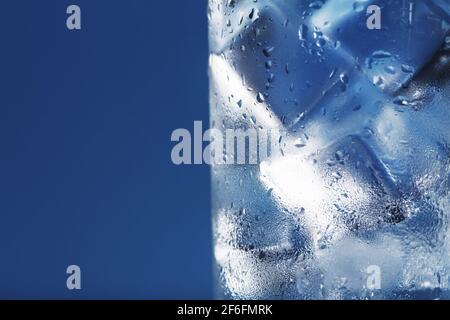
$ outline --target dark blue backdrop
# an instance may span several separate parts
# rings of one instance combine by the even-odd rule
[[[0,298],[164,298],[210,298],[212,293],[209,170],[207,166],[174,166],[170,160],[170,133],[178,127],[192,128],[194,120],[208,121],[207,36],[206,0],[184,1],[108,0],[10,0],[1,2],[0,15]],[[66,29],[66,9],[69,4],[78,4],[82,11],[82,30],[74,32]],[[82,268],[82,291],[66,290],[66,267],[73,263]]]

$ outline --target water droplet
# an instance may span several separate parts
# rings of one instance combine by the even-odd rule
[[[366,58],[365,61],[365,65],[367,69],[372,69],[373,59],[372,57],[368,57],[370,58]]]
[[[316,39],[320,38],[324,35],[323,34],[321,31],[317,30],[316,29],[313,33],[313,38]]]
[[[333,68],[333,69],[329,75],[329,79],[332,79],[335,75],[337,71],[337,68]]]
[[[373,83],[374,85],[382,87],[384,84],[384,79],[380,76],[374,76],[373,79]]]
[[[387,66],[384,68],[387,73],[391,74],[395,74],[396,72],[394,67],[392,66]]]
[[[300,138],[296,140],[295,143],[295,147],[300,148],[302,148],[306,146],[306,143],[303,138]]]
[[[423,97],[419,96],[414,98],[409,99],[403,96],[398,96],[394,99],[394,103],[401,106],[409,106],[414,107],[415,110],[418,110],[420,105],[423,103]]]
[[[291,83],[289,87],[289,91],[292,92],[294,91],[294,83]]]
[[[336,171],[332,173],[332,175],[336,180],[340,180],[342,177],[341,173],[340,173]]]
[[[257,100],[260,104],[261,103],[265,102],[265,98],[263,94],[260,92],[258,92],[257,96]]]
[[[377,50],[372,53],[372,57],[378,59],[388,58],[392,56],[392,54],[386,51],[381,50]]]
[[[252,9],[248,17],[250,18],[248,19],[253,19],[255,13],[255,9],[253,7]]]
[[[347,85],[349,80],[348,77],[345,73],[341,73],[339,77],[342,84],[346,85],[346,83]]]
[[[270,57],[275,49],[273,46],[268,46],[270,47],[267,47],[263,49],[263,53],[266,57]]]
[[[306,25],[302,24],[301,24],[298,31],[299,39],[302,41],[306,40],[307,38],[308,27]]]
[[[339,161],[343,160],[344,156],[344,152],[340,150],[338,150],[335,154],[335,158]]]
[[[325,39],[321,37],[320,39],[319,37],[315,43],[317,47],[321,48],[325,46],[326,42],[326,40]]]
[[[412,73],[414,72],[414,68],[411,66],[404,64],[401,66],[401,70],[405,73]]]
[[[450,36],[448,36],[445,38],[445,42],[444,49],[446,50],[450,50]]]
[[[297,115],[297,121],[300,121],[304,119],[305,117],[305,112],[301,112],[301,113]]]

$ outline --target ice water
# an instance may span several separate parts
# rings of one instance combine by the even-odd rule
[[[255,163],[215,163],[212,168],[214,256],[216,267],[216,293],[218,298],[249,299],[449,299],[450,253],[449,223],[450,205],[450,39],[449,35],[450,7],[448,0],[210,0],[208,10],[210,46],[210,101],[211,127],[224,133],[228,130],[273,130],[278,133],[272,153]],[[378,17],[380,25],[370,29],[369,21]]]

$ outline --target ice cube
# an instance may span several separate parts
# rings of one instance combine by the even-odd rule
[[[320,10],[315,12],[311,18],[311,24],[319,28],[328,39],[340,42],[342,51],[346,54],[356,59],[362,69],[373,83],[380,84],[382,89],[389,93],[395,92],[427,64],[433,55],[442,44],[450,26],[445,22],[444,17],[430,8],[425,1],[411,0],[407,1],[395,0],[387,1],[381,8],[381,30],[372,30],[367,27],[368,16],[367,11],[368,6],[380,2],[372,0],[360,1],[335,0],[327,2]]]
[[[349,234],[353,234],[363,237],[370,232],[378,229],[385,224],[401,222],[405,219],[400,194],[390,179],[385,173],[383,164],[379,162],[373,153],[357,136],[349,136],[311,154],[307,154],[302,150],[297,151],[292,150],[284,151],[284,155],[269,159],[260,165],[261,174],[260,178],[267,188],[273,189],[272,196],[277,203],[305,224],[306,228],[313,242],[313,247],[318,250],[329,246]]]
[[[393,98],[391,102],[384,105],[383,110],[376,118],[373,123],[373,130],[374,134],[366,139],[378,155],[399,188],[412,195],[417,196],[416,193],[423,194],[436,189],[449,174],[450,134],[447,123],[450,116],[448,105],[448,99],[450,99],[450,78],[448,52],[437,56],[432,66],[424,70],[417,79],[412,82],[409,88],[402,90],[397,97]]]
[[[309,242],[297,221],[280,210],[270,199],[270,194],[256,177],[258,176],[257,166],[235,166],[219,165],[213,169],[213,189],[220,188],[220,195],[214,199],[214,210],[218,213],[214,223],[215,236],[218,240],[243,250],[256,250],[279,245],[288,246],[300,252],[308,252]]]
[[[322,94],[321,97],[315,104],[292,129],[292,131],[305,132],[313,140],[320,140],[323,145],[329,144],[349,135],[363,135],[367,130],[371,120],[380,112],[384,101],[388,101],[391,98],[378,90],[376,86],[367,80],[367,78],[357,67],[349,72],[333,75],[337,80],[336,84]]]
[[[288,247],[279,246],[269,247],[262,250],[253,250],[247,251],[238,249],[223,243],[217,242],[214,248],[214,256],[219,267],[220,279],[227,297],[237,299],[298,299],[299,297],[295,285],[295,276],[298,263],[302,259],[295,254],[291,254],[292,250]]]
[[[245,83],[254,93],[254,100],[259,103],[265,102],[270,109],[286,127],[291,126],[298,118],[301,113],[307,110],[319,99],[322,92],[334,85],[337,79],[329,76],[333,73],[341,73],[352,68],[354,62],[336,53],[335,44],[326,40],[320,32],[316,30],[300,15],[301,11],[292,10],[288,2],[276,1],[262,1],[257,3],[258,7],[258,18],[240,32],[221,53],[225,59],[237,74],[245,74]]]

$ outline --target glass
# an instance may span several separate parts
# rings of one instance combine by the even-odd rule
[[[219,152],[213,152],[212,179],[214,254],[216,266],[216,293],[218,298],[249,299],[424,299],[448,298],[450,255],[449,225],[450,147],[450,42],[449,33],[450,7],[448,0],[399,0],[371,1],[333,0],[323,1],[291,0],[209,0],[210,76],[210,100],[211,128],[217,131],[213,140]],[[245,161],[239,161],[239,141],[244,141]],[[231,148],[227,133],[235,133]],[[252,154],[257,156],[256,163],[250,160]]]

